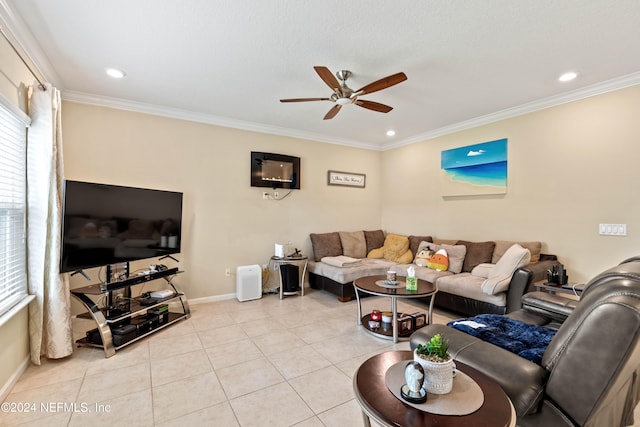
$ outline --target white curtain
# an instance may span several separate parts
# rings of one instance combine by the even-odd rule
[[[28,283],[29,293],[37,298],[29,305],[29,324],[31,355],[31,361],[39,366],[41,356],[55,359],[65,357],[73,352],[73,337],[71,324],[69,284],[68,275],[59,275],[59,268],[62,198],[64,175],[62,155],[61,114],[61,100],[59,91],[49,84],[44,91],[35,84],[31,89],[29,104],[29,114],[33,122],[28,130],[27,153],[27,243]]]

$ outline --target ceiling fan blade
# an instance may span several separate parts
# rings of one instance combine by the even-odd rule
[[[329,98],[293,98],[289,99],[281,99],[280,102],[299,102],[318,101],[331,101],[331,99]]]
[[[367,109],[383,113],[387,113],[393,109],[394,108],[384,104],[383,104],[371,101],[363,100],[358,99],[358,100],[354,102],[354,104]]]
[[[336,91],[340,92],[341,86],[337,79],[334,75],[327,67],[321,66],[314,66],[314,69],[321,78],[334,92]]]
[[[340,111],[341,107],[341,105],[337,104],[335,106],[330,109],[328,113],[324,116],[323,120],[327,120],[331,119],[336,116],[336,114]]]
[[[357,94],[359,95],[371,93],[387,88],[407,80],[407,76],[402,72],[380,79],[367,85],[356,91]]]

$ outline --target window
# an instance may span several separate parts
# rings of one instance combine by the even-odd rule
[[[26,253],[26,126],[24,121],[2,103],[0,103],[0,317],[27,296]]]

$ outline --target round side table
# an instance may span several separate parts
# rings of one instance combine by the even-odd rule
[[[456,360],[456,367],[474,380],[480,387],[484,394],[484,402],[478,410],[470,414],[461,416],[439,415],[426,412],[405,404],[390,392],[385,381],[386,370],[393,365],[404,360],[413,360],[413,351],[391,351],[376,355],[364,362],[355,372],[353,382],[355,398],[361,408],[365,426],[370,427],[370,418],[384,426],[406,426],[473,427],[515,427],[516,415],[512,403],[497,382],[471,367]]]

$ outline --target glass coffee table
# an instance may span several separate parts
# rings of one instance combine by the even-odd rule
[[[401,338],[408,339],[408,336],[404,337],[399,337],[398,329],[397,298],[425,298],[430,297],[429,307],[427,317],[427,324],[432,324],[432,314],[434,301],[437,288],[434,284],[420,279],[417,280],[418,284],[416,291],[407,291],[405,285],[405,277],[401,276],[397,276],[397,284],[393,285],[385,283],[386,276],[382,275],[359,278],[353,281],[357,303],[358,313],[358,325],[363,325],[365,329],[376,336],[386,339],[392,339],[395,344]],[[391,298],[391,309],[392,315],[391,330],[385,330],[382,328],[372,328],[369,326],[370,314],[362,316],[362,311],[360,297],[360,293],[364,293],[372,295],[387,297]]]

